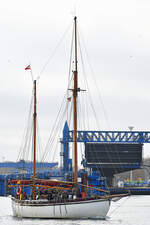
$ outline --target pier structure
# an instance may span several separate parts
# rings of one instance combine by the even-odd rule
[[[96,176],[96,183],[99,179],[97,173],[101,178],[101,183],[105,183],[105,179],[103,179],[105,176],[110,179],[113,178],[114,174],[122,172],[136,169],[140,169],[142,165],[142,157],[143,145],[146,143],[150,143],[150,131],[81,131],[77,130],[77,142],[81,143],[85,146],[84,151],[84,157],[82,161],[83,166],[89,171],[88,178],[89,176],[92,183],[95,179],[94,176]],[[58,163],[37,163],[36,167],[40,177],[43,178],[47,178],[47,179],[51,177],[55,178],[62,177],[66,179],[67,175],[72,174],[72,160],[70,156],[70,148],[69,144],[73,142],[73,131],[69,129],[67,121],[64,126],[63,133],[61,140],[61,150],[60,155],[62,158],[62,165],[58,169]],[[7,195],[7,181],[10,179],[16,179],[24,177],[25,179],[29,179],[32,175],[31,167],[32,168],[31,162],[25,162],[22,160],[18,162],[6,162],[0,163],[0,195]],[[93,152],[96,152],[96,158],[92,158],[91,156]],[[119,155],[119,161],[114,161],[117,160]]]
[[[32,168],[32,162],[26,162],[23,160],[22,160],[18,162],[1,162],[0,165],[0,196],[5,196],[9,194],[8,181],[11,180],[27,179],[31,179],[32,175],[33,175]],[[36,163],[37,169],[37,176],[42,179],[48,179],[51,177],[53,178],[58,177],[62,177],[61,171],[57,168],[58,164],[59,163],[56,162],[52,163]]]

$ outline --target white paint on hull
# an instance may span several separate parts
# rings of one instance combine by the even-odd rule
[[[22,205],[21,201],[15,201],[12,197],[12,203],[13,215],[18,217],[29,218],[98,218],[105,218],[107,214],[110,207],[110,201],[108,200],[97,199],[93,200],[84,201],[66,202],[64,205],[63,203],[57,204],[46,203],[48,202],[42,203],[37,204],[37,202],[31,205],[29,201],[24,201],[27,203],[23,204]]]

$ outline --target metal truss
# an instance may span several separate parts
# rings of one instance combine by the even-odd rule
[[[150,131],[78,131],[77,134],[77,141],[80,142],[85,142],[83,143],[90,142],[109,143],[150,143]],[[67,138],[68,142],[73,142],[73,131],[69,131],[68,129],[68,136]]]

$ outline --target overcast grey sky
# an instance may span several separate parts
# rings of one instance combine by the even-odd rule
[[[16,160],[29,109],[30,99],[32,91],[32,85],[30,74],[23,69],[31,62],[34,76],[37,77],[47,60],[57,45],[64,32],[72,21],[72,13],[76,7],[76,13],[78,17],[78,22],[82,32],[97,82],[100,88],[103,101],[108,118],[110,126],[112,130],[125,130],[132,125],[135,130],[150,130],[150,47],[150,2],[147,0],[86,0],[79,1],[69,0],[42,0],[44,1],[34,0],[6,0],[1,2],[0,9],[0,27],[1,31],[0,42],[0,58],[1,64],[0,87],[0,161],[4,160]],[[62,98],[64,89],[66,88],[68,65],[66,60],[68,56],[66,53],[70,46],[70,41],[68,47],[65,45],[65,49],[60,48],[60,54],[56,54],[54,58],[46,67],[40,80],[39,87],[39,108],[41,105],[40,114],[40,132],[44,139],[48,138],[48,130],[51,124],[54,120]],[[102,130],[110,129],[109,128],[100,114]],[[150,146],[146,145],[144,153],[146,156],[150,156]]]

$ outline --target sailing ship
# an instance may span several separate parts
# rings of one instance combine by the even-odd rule
[[[74,79],[74,83],[72,91],[73,99],[73,135],[74,157],[74,161],[73,182],[60,181],[54,180],[41,180],[36,177],[36,128],[37,124],[36,97],[36,85],[37,81],[34,79],[34,105],[33,122],[34,126],[33,159],[33,175],[32,180],[19,180],[11,181],[9,184],[10,187],[16,187],[17,191],[16,196],[11,196],[12,204],[13,215],[17,217],[30,218],[105,218],[109,210],[110,206],[111,199],[114,197],[118,197],[118,195],[111,196],[107,190],[99,189],[95,189],[105,194],[104,195],[88,196],[87,188],[93,188],[86,185],[88,184],[81,184],[83,188],[82,194],[78,192],[80,192],[78,181],[78,166],[77,161],[78,157],[77,144],[77,97],[80,90],[78,86],[78,79],[77,56],[77,17],[74,17],[74,41],[75,49],[74,58],[75,68],[73,72]],[[52,196],[48,195],[43,198],[39,197],[36,191],[37,186],[39,188],[44,188],[48,190],[53,190],[54,195]],[[26,198],[22,198],[21,188],[25,186],[30,186],[32,189],[32,195],[30,199]],[[58,196],[58,190],[60,190],[61,195]],[[120,196],[126,196],[125,194]]]

